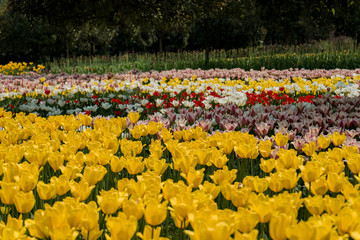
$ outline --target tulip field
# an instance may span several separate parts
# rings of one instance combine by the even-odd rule
[[[213,240],[228,239],[241,240],[270,239],[281,240],[360,239],[360,69],[309,70],[301,69],[247,71],[240,69],[182,70],[97,74],[41,74],[42,66],[35,66],[26,72],[12,75],[0,73],[0,239],[122,239],[170,239]]]

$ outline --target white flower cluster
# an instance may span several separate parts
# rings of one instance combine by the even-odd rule
[[[339,95],[340,96],[357,97],[359,97],[360,94],[359,93],[358,85],[353,83],[347,84],[343,84],[340,80],[338,85],[339,87],[335,90],[335,94]]]

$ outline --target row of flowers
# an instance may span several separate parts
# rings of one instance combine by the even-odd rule
[[[177,112],[182,109],[192,110],[199,107],[208,110],[230,104],[242,109],[258,104],[269,105],[282,105],[305,102],[312,103],[314,99],[321,98],[325,95],[330,95],[339,99],[345,97],[354,98],[359,96],[359,77],[355,74],[351,77],[334,77],[328,78],[324,77],[311,79],[305,79],[298,77],[277,80],[271,79],[252,79],[234,80],[218,78],[201,79],[194,75],[191,79],[180,79],[176,77],[172,79],[134,78],[124,79],[111,76],[107,80],[104,76],[88,75],[81,76],[75,75],[67,75],[25,76],[12,79],[0,78],[0,104],[8,110],[15,112],[35,112],[43,116],[47,116],[64,114],[85,113],[93,115],[116,116],[125,116],[130,111],[142,112],[143,116],[169,108],[175,108]]]
[[[139,113],[131,112],[124,118],[93,118],[85,114],[53,116],[47,118],[21,113],[14,115],[10,112],[1,109],[0,128],[0,159],[1,189],[0,234],[2,238],[25,239],[45,238],[58,239],[75,239],[80,236],[85,239],[131,239],[135,234],[141,239],[184,238],[186,234],[191,239],[253,239],[269,237],[276,240],[306,238],[317,239],[359,239],[360,222],[359,210],[360,202],[359,187],[360,159],[359,148],[347,143],[349,138],[356,142],[357,134],[347,130],[347,134],[334,131],[323,134],[317,126],[298,133],[303,143],[299,149],[289,133],[281,133],[280,127],[276,134],[254,135],[237,131],[213,131],[199,127],[170,130],[160,121],[141,121]],[[327,113],[328,104],[321,110]]]
[[[228,104],[217,106],[210,110],[205,110],[198,106],[191,109],[184,108],[182,109],[172,107],[166,108],[157,107],[155,113],[143,112],[139,114],[140,120],[138,124],[146,124],[150,121],[160,122],[166,129],[180,130],[194,128],[198,126],[207,131],[213,132],[218,131],[237,131],[248,132],[259,137],[265,137],[270,134],[275,134],[279,132],[283,134],[289,134],[290,140],[295,141],[297,147],[301,147],[302,142],[297,139],[311,139],[320,134],[327,134],[335,132],[345,133],[348,137],[346,143],[347,145],[360,146],[356,140],[359,136],[360,120],[359,98],[354,98],[344,97],[340,99],[325,94],[322,98],[314,98],[310,102],[304,102],[282,105],[270,105],[270,106],[258,104],[242,109],[233,104]],[[54,102],[50,105],[49,100],[38,103],[38,105],[33,104],[31,108],[24,109],[25,104],[19,107],[24,111],[31,112],[42,110],[58,104]],[[115,109],[121,107],[122,115],[126,115],[127,111],[125,108],[126,103],[118,103],[118,99],[112,99],[111,107],[107,110],[111,113],[111,108]],[[67,110],[67,113],[75,113],[78,115],[92,115],[91,110],[81,114],[80,111]],[[73,105],[75,103],[63,103],[65,107]],[[99,105],[98,109],[105,115],[104,111]],[[90,98],[94,101],[102,102],[98,99]],[[101,117],[99,116],[92,118],[95,119]],[[316,136],[313,135],[315,130]]]
[[[40,64],[36,65],[32,62],[28,63],[24,62],[14,62],[10,61],[9,63],[4,65],[0,65],[0,74],[3,75],[9,75],[13,76],[14,75],[18,75],[29,74],[29,73],[33,74],[37,73],[38,74],[42,73],[45,68],[45,66]]]

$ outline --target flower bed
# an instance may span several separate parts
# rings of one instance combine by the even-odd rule
[[[199,107],[209,110],[215,107],[230,103],[242,108],[259,103],[267,105],[275,105],[299,102],[310,102],[314,99],[328,93],[338,98],[345,96],[352,97],[359,97],[359,70],[351,71],[347,70],[327,71],[255,71],[245,72],[240,70],[212,71],[189,70],[160,73],[153,72],[136,75],[127,74],[117,75],[45,75],[45,76],[34,74],[26,76],[16,77],[7,76],[0,79],[0,97],[1,105],[14,112],[35,112],[44,117],[54,115],[80,113],[107,116],[126,116],[128,111],[132,110],[142,113],[141,120],[150,113],[158,112],[162,109],[173,107],[177,110],[184,109],[192,109]],[[333,73],[344,74],[328,76]],[[219,78],[215,76],[221,76],[227,78]],[[297,73],[300,77],[295,77]]]
[[[332,76],[332,72],[323,72],[324,76],[316,76],[310,71],[290,71],[287,79],[280,77],[276,80],[274,76],[284,74],[279,71],[268,71],[267,80],[261,78],[265,71],[259,72],[250,79],[227,80],[213,75],[205,77],[208,71],[190,71],[188,77],[176,78],[180,72],[135,75],[62,75],[2,77],[2,97],[0,113],[0,136],[1,212],[0,237],[21,239],[106,239],[130,239],[134,236],[143,239],[186,239],[255,239],[259,238],[286,239],[310,238],[315,239],[359,239],[360,221],[359,175],[360,171],[359,136],[360,120],[359,78],[356,71],[336,70],[341,76]],[[165,77],[155,81],[153,74]]]

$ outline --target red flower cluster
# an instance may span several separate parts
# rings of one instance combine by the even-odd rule
[[[300,96],[298,100],[299,104],[300,102],[304,102],[313,103],[313,102],[312,100],[316,97],[313,95],[308,95],[306,96]],[[322,97],[320,96],[319,96],[320,98]]]
[[[259,104],[263,104],[269,106],[270,104],[275,105],[280,105],[278,104],[284,105],[296,102],[293,98],[286,94],[279,94],[275,93],[272,91],[262,91],[262,93],[260,94],[250,93],[246,93],[246,94],[248,98],[247,104],[252,105]]]
[[[293,98],[286,94],[282,94],[282,93],[279,94],[272,91],[262,91],[262,93],[260,94],[250,93],[246,93],[246,94],[248,98],[247,104],[252,105],[259,104],[263,104],[269,106],[270,104],[273,105],[284,105],[293,103],[298,102],[298,103],[303,102],[313,103],[313,101],[312,101],[316,96],[313,95],[301,96],[297,99],[297,101]],[[322,98],[321,94],[317,97]]]

